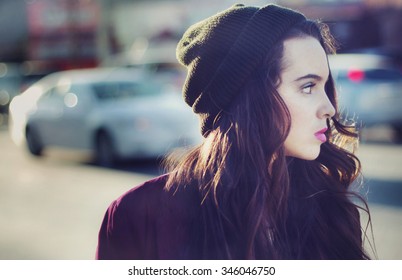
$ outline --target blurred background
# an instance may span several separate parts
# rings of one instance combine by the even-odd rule
[[[180,89],[186,74],[175,60],[175,46],[185,30],[189,25],[240,1],[184,0],[0,0],[0,259],[94,259],[98,230],[105,211],[111,201],[135,185],[163,172],[160,162],[166,152],[194,145],[201,141],[197,126],[198,122],[181,100]],[[312,0],[284,1],[271,2],[298,9],[311,18],[320,19],[328,24],[339,45],[338,54],[330,57],[330,63],[339,93],[339,102],[346,118],[356,120],[360,130],[361,142],[358,151],[363,167],[364,183],[362,194],[367,197],[372,214],[373,232],[377,254],[372,256],[379,259],[402,259],[402,0]],[[242,1],[251,5],[265,5],[269,1]]]

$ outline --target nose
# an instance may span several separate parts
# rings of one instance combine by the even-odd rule
[[[336,111],[335,108],[329,99],[326,93],[324,91],[323,97],[321,101],[319,109],[317,113],[319,118],[330,118],[334,116]]]

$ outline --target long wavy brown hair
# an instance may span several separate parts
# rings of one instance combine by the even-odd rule
[[[179,160],[172,155],[167,161],[170,171],[166,190],[190,188],[198,192],[200,200],[200,219],[194,223],[192,253],[188,258],[219,259],[369,259],[368,254],[364,252],[362,238],[367,230],[361,227],[359,209],[370,215],[367,204],[350,186],[360,177],[360,161],[348,148],[359,140],[354,126],[342,124],[339,111],[327,122],[328,128],[327,135],[329,140],[321,146],[320,154],[316,160],[309,161],[285,156],[284,142],[289,132],[291,119],[288,109],[277,91],[282,69],[283,41],[292,38],[311,36],[319,40],[328,55],[336,50],[326,24],[310,21],[295,26],[267,55],[266,59],[254,72],[228,110],[222,112],[215,120],[213,129],[202,144],[190,151]],[[334,83],[331,74],[326,84],[326,92],[333,105],[337,108]]]

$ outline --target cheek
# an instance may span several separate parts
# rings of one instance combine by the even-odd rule
[[[301,102],[296,104],[288,104],[288,108],[291,118],[291,124],[289,133],[286,139],[284,144],[286,155],[306,160],[314,160],[318,155],[320,150],[320,146],[318,142],[314,138],[312,134],[311,123],[312,125],[312,116],[306,108]]]
[[[302,133],[303,113],[298,106],[293,106],[293,104],[288,102],[287,103],[287,107],[290,114],[290,128],[289,133],[285,141],[285,149],[290,150],[296,149],[297,145]]]
[[[303,138],[304,131],[303,118],[299,111],[289,109],[290,114],[291,118],[290,130],[285,142],[285,148],[289,150],[293,150],[297,148],[300,144]]]
[[[288,110],[290,114],[291,120],[290,132],[293,134],[296,132],[301,132],[306,124],[306,121],[308,117],[305,108],[305,104],[299,101],[295,100],[289,100],[286,102]]]

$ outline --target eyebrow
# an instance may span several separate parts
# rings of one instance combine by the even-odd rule
[[[300,81],[306,79],[313,79],[319,81],[323,80],[324,79],[320,76],[315,74],[307,74],[307,75],[300,77],[295,80],[295,82]]]

